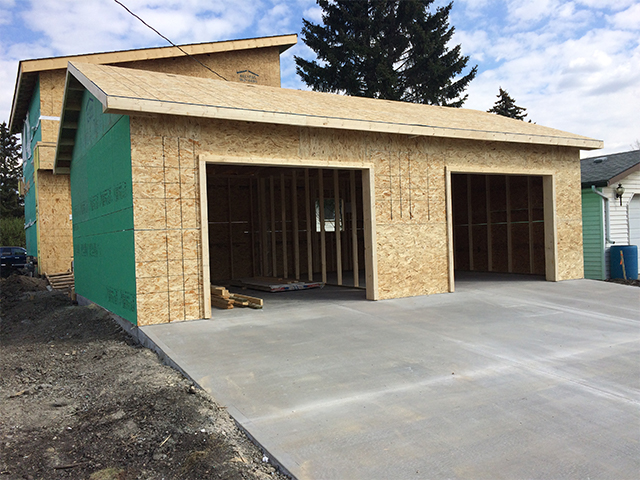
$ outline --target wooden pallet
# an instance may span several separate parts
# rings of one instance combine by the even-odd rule
[[[69,271],[64,273],[50,274],[44,274],[46,279],[53,289],[58,290],[69,290],[69,288],[75,289],[74,273]]]

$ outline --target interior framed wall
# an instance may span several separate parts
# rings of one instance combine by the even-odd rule
[[[477,271],[544,274],[547,281],[556,281],[558,277],[555,181],[553,172],[539,170],[499,169],[474,168],[468,166],[461,169],[446,167],[447,220],[448,240],[449,291],[455,291],[455,269]],[[454,199],[454,194],[463,197]]]
[[[377,300],[377,283],[373,189],[373,165],[362,162],[350,163],[292,159],[246,158],[199,155],[199,165],[204,284],[220,278],[258,277],[262,276],[290,278],[359,287],[365,283],[366,299]],[[341,228],[330,228],[337,223],[334,218],[325,218],[325,212],[334,211],[337,203]],[[364,279],[360,280],[357,274],[364,266]]]

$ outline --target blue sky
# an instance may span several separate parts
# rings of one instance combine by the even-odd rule
[[[453,44],[461,44],[463,53],[470,56],[470,65],[478,65],[478,75],[467,90],[469,98],[463,107],[486,111],[494,104],[499,87],[505,88],[520,106],[527,108],[528,118],[536,123],[603,140],[606,148],[600,153],[612,153],[640,147],[640,0],[455,0],[450,20],[456,31]],[[164,41],[137,21],[112,0],[0,0],[0,121],[8,120],[19,60],[24,59],[166,45]],[[127,6],[176,43],[205,42],[300,32],[303,17],[316,22],[321,22],[321,12],[313,0],[123,0]],[[313,53],[299,38],[299,44],[282,55],[282,83],[285,88],[305,88],[296,75],[293,54],[313,59]]]

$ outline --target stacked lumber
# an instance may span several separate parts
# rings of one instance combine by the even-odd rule
[[[225,287],[212,285],[211,288],[211,305],[221,309],[231,309],[235,307],[245,307],[257,309],[261,309],[263,306],[263,299],[229,292]]]
[[[45,273],[45,277],[51,287],[56,290],[65,290],[74,289],[75,284],[74,277],[74,273],[70,271],[62,273],[52,274],[49,275]]]

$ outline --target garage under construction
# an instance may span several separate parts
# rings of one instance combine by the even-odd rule
[[[602,147],[601,141],[483,112],[292,90],[71,62],[59,136],[71,147],[57,152],[54,172],[70,175],[74,224],[74,245],[87,246],[87,256],[76,256],[77,293],[139,325],[212,317],[211,285],[294,283],[339,285],[364,289],[363,298],[373,300],[450,292],[455,290],[455,270],[536,274],[553,281],[583,277],[579,151]],[[67,114],[78,122],[65,122]]]

